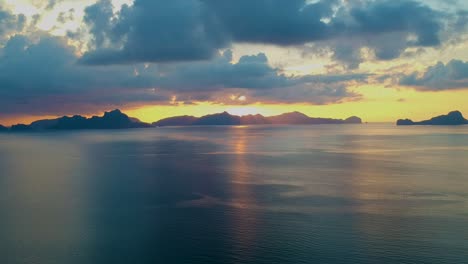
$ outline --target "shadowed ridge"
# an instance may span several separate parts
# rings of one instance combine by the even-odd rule
[[[291,112],[282,114],[275,116],[268,117],[272,124],[309,124],[310,122],[310,117],[302,113],[295,111]]]
[[[109,112],[105,112],[102,117],[94,116],[88,119],[84,117],[80,116],[74,116],[70,118],[65,117],[59,120],[56,126],[52,127],[52,129],[66,130],[71,129],[116,129],[139,128],[143,128],[150,127],[151,125],[129,117],[118,109]]]
[[[231,115],[228,112],[224,111],[224,112],[216,114],[208,115],[198,118],[193,124],[194,125],[239,125],[241,124],[241,120],[239,116]]]
[[[344,123],[349,124],[362,124],[362,119],[356,116],[352,116],[344,120]]]
[[[450,112],[446,115],[442,115],[435,117],[431,118],[430,120],[426,120],[418,122],[413,122],[412,120],[408,119],[401,119],[397,121],[397,125],[401,126],[408,125],[463,125],[468,124],[468,120],[465,119],[460,111],[454,111]]]
[[[11,131],[27,131],[50,130],[70,130],[93,129],[119,129],[142,128],[152,127],[150,124],[144,123],[135,118],[131,118],[117,109],[109,112],[105,112],[103,117],[95,116],[88,118],[78,115],[70,116],[64,116],[60,118],[54,119],[39,120],[31,123],[30,125],[23,125],[21,124],[12,126]]]
[[[269,117],[269,121],[270,119],[273,124],[287,124],[291,125],[298,124],[361,124],[362,120],[358,117],[353,116],[345,120],[340,119],[324,118],[320,118],[310,117],[302,113],[296,111],[296,112],[287,113],[276,116]]]
[[[415,124],[412,120],[408,119],[400,119],[398,120],[397,121],[397,125],[400,126],[409,125],[413,125]]]
[[[186,126],[197,125],[201,126],[214,125],[264,125],[268,124],[289,125],[338,124],[361,124],[362,120],[358,117],[353,116],[344,120],[340,119],[322,118],[312,118],[302,113],[296,111],[294,112],[286,113],[276,116],[266,117],[260,114],[240,116],[232,115],[227,112],[220,113],[203,116],[199,118],[191,116],[179,116],[162,119],[152,124],[155,126]]]
[[[15,132],[26,132],[34,130],[28,125],[22,124],[17,124],[12,126],[11,125],[10,131]]]
[[[2,125],[0,125],[0,132],[4,132],[8,131],[8,128]]]
[[[189,126],[191,125],[199,119],[193,116],[183,115],[185,116],[178,116],[166,118],[153,123],[154,126]]]
[[[225,111],[221,113],[206,115],[199,118],[192,116],[179,116],[162,119],[152,124],[142,122],[136,118],[132,118],[117,109],[112,111],[106,112],[101,116],[95,116],[88,118],[79,115],[69,116],[65,116],[55,119],[48,119],[35,121],[28,125],[21,124],[15,125],[10,128],[0,127],[0,131],[32,131],[55,130],[70,130],[93,129],[118,129],[141,128],[146,128],[154,126],[208,126],[213,125],[224,126],[251,125],[264,125],[268,124],[289,125],[304,125],[327,124],[361,124],[362,120],[358,117],[353,116],[346,119],[316,118],[312,118],[302,113],[296,111],[282,114],[276,116],[266,117],[260,114],[242,116],[232,115]]]
[[[47,119],[43,120],[38,120],[33,122],[29,125],[32,129],[37,130],[42,130],[47,129],[51,127],[56,126],[59,120],[60,119]],[[68,118],[65,116],[61,117],[64,118]]]
[[[271,122],[268,118],[263,116],[264,115],[257,114],[255,115],[249,115],[241,116],[240,119],[242,125],[256,125],[267,124],[271,124]]]

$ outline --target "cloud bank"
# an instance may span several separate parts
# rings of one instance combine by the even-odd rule
[[[420,50],[439,47],[450,41],[461,41],[453,36],[467,31],[468,12],[459,9],[455,12],[437,10],[421,1],[411,0],[320,0],[316,1],[296,0],[136,0],[131,4],[115,8],[110,0],[100,0],[84,9],[81,26],[77,32],[69,32],[63,37],[57,37],[35,28],[42,15],[27,17],[0,8],[0,112],[4,114],[56,114],[102,110],[107,108],[134,105],[192,103],[201,101],[228,104],[246,104],[254,102],[328,104],[357,100],[363,97],[351,86],[366,83],[372,74],[356,73],[361,63],[368,60],[385,61],[402,57],[409,48]],[[235,59],[231,50],[236,44],[270,44],[279,47],[301,49],[306,53],[329,52],[334,63],[343,65],[346,70],[339,73],[317,75],[307,74],[298,76],[285,74],[284,69],[272,66],[266,53],[258,52]],[[454,60],[446,64],[439,63],[428,68],[426,72],[400,76],[398,84],[422,90],[442,90],[467,88],[467,62]],[[75,19],[75,9],[60,13],[56,22],[64,24]],[[41,2],[47,13],[62,4],[60,0]],[[366,49],[370,55],[362,53]]]
[[[373,50],[377,59],[386,60],[398,58],[408,47],[435,47],[441,44],[441,32],[446,29],[448,21],[445,14],[419,2],[407,0],[359,1],[350,1],[324,0],[312,3],[304,0],[235,0],[175,0],[171,1],[157,0],[136,0],[132,6],[124,5],[117,14],[113,14],[111,0],[102,0],[86,9],[85,22],[90,26],[93,39],[93,48],[80,60],[86,64],[120,64],[140,62],[165,62],[172,61],[205,60],[213,57],[219,49],[228,47],[234,43],[257,43],[284,46],[299,46],[310,43],[315,43],[320,47],[328,47],[334,54],[334,58],[356,68],[363,59],[359,52],[364,46]]]
[[[0,113],[49,113],[78,110],[123,104],[166,104],[172,102],[174,96],[182,102],[198,101],[227,102],[233,92],[265,99],[272,102],[291,102],[296,89],[301,92],[295,98],[305,102],[319,104],[336,102],[357,96],[353,93],[349,92],[343,84],[349,81],[366,82],[367,74],[286,76],[278,69],[271,67],[265,54],[261,53],[256,55],[241,57],[237,63],[232,63],[232,54],[230,50],[217,54],[213,60],[155,65],[147,64],[103,66],[88,66],[77,63],[78,58],[74,47],[66,44],[64,39],[43,34],[37,42],[21,34],[10,39],[1,51],[0,62]],[[234,101],[230,103],[241,103]]]
[[[417,72],[401,77],[399,84],[401,85],[414,87],[419,90],[426,91],[437,91],[468,88],[468,63],[460,60],[452,60],[446,64],[440,62],[426,69],[426,71],[422,73],[417,73]]]

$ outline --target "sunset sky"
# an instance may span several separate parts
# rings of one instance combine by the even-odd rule
[[[74,114],[91,115],[118,108],[131,115],[148,122],[171,116],[188,114],[197,116],[224,111],[239,115],[260,113],[267,116],[296,110],[315,117],[343,118],[356,115],[369,122],[392,122],[399,118],[424,119],[458,109],[468,116],[468,2],[460,0],[419,1],[411,0],[170,0],[0,0],[0,124],[9,125],[44,118]]]

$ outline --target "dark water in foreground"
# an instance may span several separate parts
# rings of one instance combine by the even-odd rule
[[[468,263],[468,127],[396,127],[389,125],[324,126],[171,128],[124,131],[99,131],[9,135],[0,135],[0,264],[13,264],[180,263]]]

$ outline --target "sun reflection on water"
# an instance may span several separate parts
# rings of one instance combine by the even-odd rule
[[[258,213],[254,208],[256,202],[252,188],[251,175],[250,176],[251,166],[248,160],[248,137],[246,129],[233,129],[234,146],[233,146],[235,155],[233,163],[232,174],[232,188],[234,209],[232,215],[232,228],[234,245],[234,250],[238,252],[243,252],[244,257],[246,258],[254,252],[252,252],[256,239],[256,235],[258,223]]]

